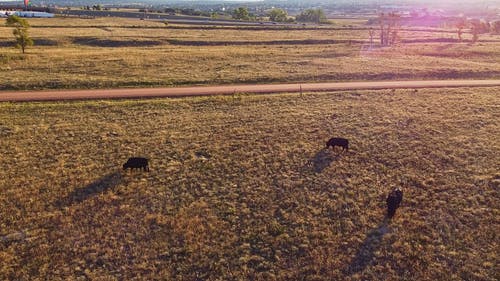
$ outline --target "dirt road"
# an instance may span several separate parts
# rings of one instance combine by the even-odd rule
[[[80,100],[91,99],[112,99],[135,98],[181,97],[192,96],[223,95],[228,95],[236,93],[284,93],[316,91],[364,90],[369,89],[435,88],[478,87],[487,87],[500,86],[500,80],[426,80],[422,81],[387,81],[353,82],[317,83],[291,84],[276,84],[209,86],[169,88],[114,89],[82,90],[35,91],[28,91],[8,92],[0,91],[0,102],[13,101],[11,102],[32,101]]]

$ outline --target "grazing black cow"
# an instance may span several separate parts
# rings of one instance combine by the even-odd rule
[[[348,150],[348,140],[344,138],[330,138],[326,144],[326,147],[327,149],[331,146],[334,150],[335,146],[339,146],[343,148],[343,150],[349,151]]]
[[[147,158],[135,157],[131,158],[130,157],[124,165],[123,163],[123,168],[124,170],[128,168],[132,169],[132,170],[136,168],[138,169],[142,169],[141,168],[145,171],[149,171],[148,160]]]
[[[388,217],[391,218],[395,215],[396,210],[399,206],[402,200],[403,196],[402,190],[399,187],[394,189],[394,190],[390,192],[386,200],[388,211]]]

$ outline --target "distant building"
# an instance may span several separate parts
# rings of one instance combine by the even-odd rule
[[[7,17],[15,13],[15,11],[10,11],[0,10],[0,17]]]
[[[33,18],[53,18],[54,16],[54,14],[45,12],[31,11],[4,11],[0,10],[0,17],[7,17],[11,15],[15,15],[20,17]]]
[[[16,11],[14,14],[20,17],[33,18],[53,18],[54,16],[54,14],[45,12],[29,11]]]

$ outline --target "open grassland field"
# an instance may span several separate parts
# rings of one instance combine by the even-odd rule
[[[295,95],[212,97],[184,99],[0,104],[0,280],[492,280],[499,280],[500,154],[500,88],[464,89],[373,91],[357,91]],[[392,221],[385,220],[385,196],[395,186],[404,187],[404,200]],[[121,166],[132,155],[151,158],[149,172],[122,171]],[[343,136],[350,140],[349,152],[323,149],[331,136]]]
[[[500,36],[481,35],[478,44],[458,43],[454,31],[419,30],[402,30],[400,34],[401,40],[397,46],[382,48],[370,47],[367,27],[341,28],[337,26],[302,29],[211,27],[168,25],[158,22],[123,19],[100,18],[93,19],[56,18],[52,19],[29,19],[32,25],[31,34],[35,41],[35,47],[28,48],[26,56],[12,47],[12,28],[0,26],[0,90],[17,89],[21,90],[59,88],[87,88],[144,87],[241,83],[382,80],[398,79],[402,80],[421,79],[487,79],[500,77]],[[470,41],[470,34],[465,34],[464,38]]]

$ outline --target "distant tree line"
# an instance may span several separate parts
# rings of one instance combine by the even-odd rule
[[[307,10],[300,12],[302,13],[296,16],[296,20],[299,22],[305,22],[318,23],[316,24],[323,23],[328,23],[324,11],[321,9],[307,9]]]
[[[277,8],[273,9],[271,9],[267,14],[269,17],[270,21],[277,22],[286,22],[289,20],[288,15],[288,14],[285,10]],[[293,18],[290,19],[293,21]]]
[[[254,20],[256,19],[255,15],[251,14],[248,9],[249,8],[244,7],[241,7],[234,9],[232,13],[232,18],[238,20]]]
[[[231,10],[215,10],[207,11],[190,8],[179,8],[167,7],[165,8],[141,8],[137,11],[144,13],[156,13],[177,14],[193,16],[199,16],[215,18],[224,17],[230,17],[237,20],[249,21],[252,20],[264,20],[265,17],[268,17],[270,21],[277,22],[306,22],[319,24],[322,23],[329,23],[324,12],[321,8],[315,9],[306,9],[296,16],[289,16],[286,10],[281,8],[272,8],[268,10],[262,11],[256,14],[251,12],[248,7],[237,7]],[[104,7],[100,4],[89,6],[84,6],[80,9],[87,10],[109,10],[109,8]]]
[[[84,10],[95,10],[99,11],[103,10],[107,10],[108,9],[103,9],[103,6],[101,4],[97,4],[95,5],[90,6],[88,5],[81,8]]]
[[[152,8],[141,8],[137,10],[142,13],[156,13],[177,14],[193,16],[202,16],[209,17],[213,14],[212,13],[195,9],[189,8],[156,8],[158,9]],[[97,4],[99,5],[87,6],[82,7],[82,9],[87,10],[109,10],[109,8],[103,8],[101,5]],[[117,10],[120,8],[116,8]]]

